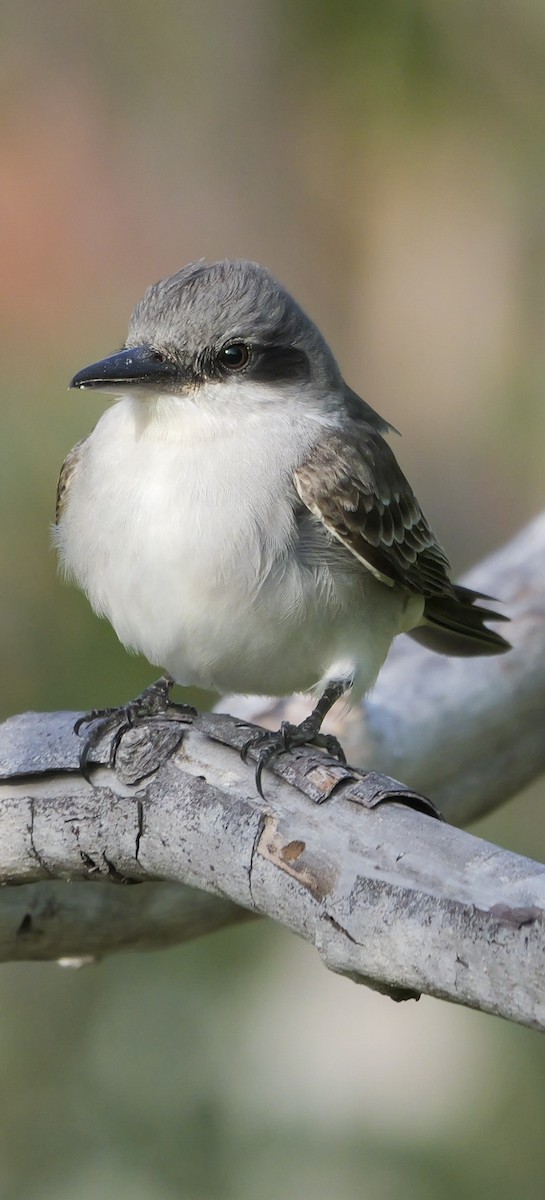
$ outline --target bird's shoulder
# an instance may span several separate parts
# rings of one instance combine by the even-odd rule
[[[55,515],[55,523],[58,525],[64,511],[70,486],[75,474],[77,471],[81,461],[83,447],[88,439],[86,438],[80,440],[68,453],[61,467],[57,483]]]
[[[380,428],[364,413],[363,417],[344,416],[338,425],[330,427],[320,435],[294,473],[294,483],[300,498],[306,506],[346,548],[386,585],[402,587],[413,593],[424,595],[451,594],[450,565],[390,447],[381,434]]]

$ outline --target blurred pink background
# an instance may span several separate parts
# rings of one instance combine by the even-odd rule
[[[58,467],[70,446],[92,428],[105,399],[66,392],[72,373],[123,344],[130,310],[148,284],[193,259],[243,256],[258,259],[286,284],[328,336],[350,384],[403,431],[395,449],[458,573],[543,508],[545,252],[545,10],[527,0],[502,3],[385,0],[383,4],[267,0],[141,1],[4,0],[1,18],[2,164],[0,187],[0,328],[4,395],[0,444],[1,664],[3,715],[29,708],[83,708],[122,701],[153,678],[147,663],[129,658],[79,594],[59,581],[49,535]],[[156,956],[127,956],[73,976],[52,967],[3,967],[0,1006],[1,1048],[0,1195],[28,1200],[125,1195],[141,1200],[241,1200],[295,1195],[312,1200],[458,1199],[488,1191],[498,1198],[542,1196],[543,1049],[537,1035],[431,1001],[399,1006],[326,974],[311,950],[264,924]],[[481,824],[483,835],[538,858],[545,854],[544,790],[538,786]]]

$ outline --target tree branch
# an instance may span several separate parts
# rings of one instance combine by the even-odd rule
[[[143,784],[129,785],[108,767],[95,767],[91,785],[75,770],[79,745],[72,731],[74,714],[30,714],[7,721],[8,763],[4,749],[4,775],[12,773],[0,792],[0,877],[7,883],[26,885],[0,892],[2,951],[5,959],[104,953],[123,944],[146,944],[154,921],[145,899],[154,898],[153,880],[182,883],[253,912],[270,916],[314,943],[327,966],[399,997],[428,992],[545,1029],[545,1004],[542,994],[545,869],[414,811],[392,803],[368,808],[387,793],[403,794],[403,786],[373,775],[354,779],[352,772],[310,751],[279,760],[279,770],[297,780],[298,788],[269,774],[266,803],[256,795],[252,773],[225,741],[240,745],[248,733],[234,719],[211,714],[198,718],[185,737],[181,751]],[[191,924],[169,896],[157,922],[166,929],[162,942],[192,935]],[[83,881],[64,890],[65,899],[74,894],[70,918],[73,939],[54,936],[66,924],[52,880]],[[97,928],[94,892],[116,897],[107,922]],[[198,930],[207,920],[215,928],[229,917],[199,901]],[[134,731],[126,735],[128,759],[133,763],[148,732]],[[98,881],[147,883],[149,896],[135,903],[131,896],[141,888],[103,886]],[[30,883],[44,889],[34,908],[27,905]],[[11,893],[9,906],[2,910],[2,897]],[[87,912],[83,888],[90,894]]]
[[[0,959],[96,957],[115,950],[165,945],[255,914],[267,914],[315,944],[327,967],[400,997],[426,992],[504,1016],[536,1028],[545,1028],[544,969],[545,868],[400,805],[379,803],[387,795],[418,802],[405,785],[375,774],[361,775],[310,750],[277,759],[276,771],[265,773],[266,802],[256,795],[251,767],[237,753],[249,730],[234,718],[204,713],[190,725],[176,754],[144,782],[133,782],[149,765],[150,747],[180,733],[171,726],[130,731],[123,740],[116,770],[97,764],[89,784],[78,771],[79,740],[72,731],[76,714],[27,714],[9,719],[0,729],[0,880],[7,885],[0,889]],[[463,814],[491,805],[494,776],[499,800],[542,769],[545,757],[540,722],[545,692],[544,517],[473,576],[473,584],[507,597],[514,615],[515,650],[503,658],[476,661],[442,660],[413,645],[395,655],[368,708],[367,742],[381,767],[401,764],[400,772]],[[362,730],[360,713],[343,733],[352,753]],[[463,801],[455,803],[454,778]]]

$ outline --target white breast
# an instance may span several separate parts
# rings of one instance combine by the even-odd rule
[[[378,670],[396,628],[392,612],[393,596],[364,571],[350,569],[338,579],[316,562],[302,561],[296,552],[298,532],[294,516],[293,467],[318,433],[307,413],[298,425],[294,406],[227,417],[214,388],[209,405],[170,397],[147,401],[123,399],[106,412],[83,447],[81,460],[71,482],[57,537],[63,566],[86,592],[95,610],[109,619],[121,641],[173,675],[178,682],[217,689],[280,694],[308,689],[326,674],[331,661],[351,656],[365,665],[365,687]],[[375,621],[384,631],[371,645],[366,632],[365,611],[378,606]]]

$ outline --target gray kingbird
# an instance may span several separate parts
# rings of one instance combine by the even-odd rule
[[[337,740],[320,732],[321,722],[335,700],[349,691],[357,702],[373,684],[395,635],[406,632],[434,651],[450,655],[481,655],[505,652],[510,644],[485,623],[507,618],[475,602],[486,597],[450,582],[449,564],[386,440],[390,425],[345,383],[333,354],[317,327],[266,269],[248,260],[190,264],[170,278],[151,286],[133,312],[124,349],[76,373],[70,387],[100,389],[116,397],[91,434],[72,449],[63,465],[58,485],[56,542],[64,571],[85,591],[95,612],[108,618],[122,643],[168,673],[131,706],[132,717],[168,710],[171,684],[280,697],[298,690],[320,697],[311,715],[299,725],[263,735],[258,775],[274,753],[309,740],[342,755]],[[106,709],[91,739],[92,745],[114,723]]]

